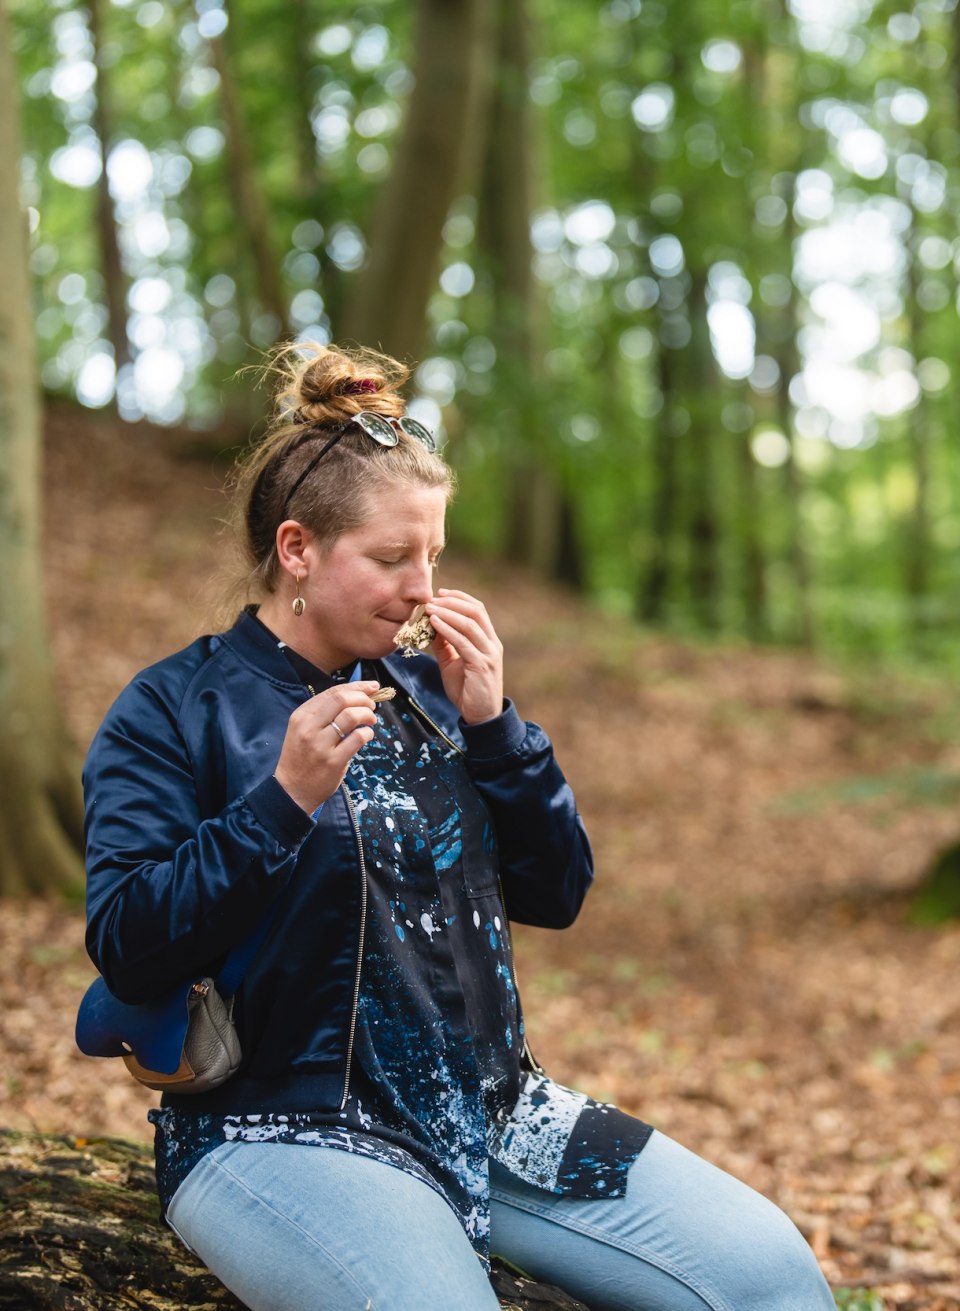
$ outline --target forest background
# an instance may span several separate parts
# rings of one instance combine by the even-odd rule
[[[415,362],[410,409],[441,435],[461,486],[450,529],[459,551],[523,571],[480,576],[499,598],[522,686],[545,722],[573,718],[567,749],[589,762],[600,708],[629,725],[656,758],[623,756],[582,781],[615,891],[584,932],[577,985],[622,1031],[598,1034],[566,996],[574,981],[566,948],[533,944],[530,994],[563,1075],[629,1103],[639,1076],[660,1122],[792,1205],[838,1284],[882,1287],[889,1307],[957,1307],[960,1062],[955,1036],[956,927],[908,928],[909,889],[957,829],[944,809],[960,792],[953,749],[960,489],[952,429],[957,409],[960,136],[960,14],[955,0],[873,4],[870,0],[606,0],[427,0],[344,5],[317,0],[4,0],[23,130],[18,183],[28,222],[35,364],[47,407],[47,524],[66,550],[44,553],[49,593],[70,584],[52,634],[73,737],[82,744],[125,675],[180,634],[173,580],[190,574],[169,527],[197,550],[219,509],[206,493],[229,455],[262,429],[268,398],[249,371],[279,339],[360,340]],[[76,921],[45,906],[4,919],[14,1055],[10,1097],[38,1074],[22,980],[40,974],[45,997],[76,972]],[[54,864],[70,866],[76,821],[59,783],[49,788],[63,832]],[[615,823],[613,801],[629,805],[659,810]],[[150,590],[126,591],[107,553]],[[578,702],[585,678],[602,688],[592,709]],[[162,578],[138,553],[163,544]],[[882,1306],[881,1293],[850,1293],[846,1305]],[[29,1114],[44,1126],[54,1113],[40,1095]],[[795,1115],[815,1141],[797,1152]]]
[[[281,336],[356,339],[417,361],[415,410],[448,438],[462,487],[453,527],[460,543],[522,560],[650,623],[817,644],[832,652],[954,662],[960,556],[960,479],[951,432],[958,409],[957,192],[960,176],[960,20],[954,0],[609,1],[598,5],[419,1],[345,6],[320,0],[50,0],[12,1],[13,32],[24,114],[23,190],[29,207],[43,382],[48,392],[162,422],[217,427],[244,441],[264,404],[240,369]]]

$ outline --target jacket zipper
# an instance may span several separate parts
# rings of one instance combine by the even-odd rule
[[[465,751],[444,732],[444,731],[413,698],[408,695],[409,704],[430,727],[461,756],[465,756]]]
[[[409,703],[425,722],[431,726],[443,740],[447,742],[460,756],[466,756],[464,750],[458,746],[412,697],[408,696]],[[526,1033],[524,1031],[521,1053],[521,1061],[525,1060],[533,1071],[544,1075],[544,1068],[537,1060],[530,1046]],[[512,966],[515,959],[512,932],[509,917],[505,917],[505,921],[510,954],[510,961]],[[501,878],[498,870],[498,885],[501,905],[505,908],[505,901]],[[522,1006],[517,990],[517,1001],[518,1015],[522,1023]]]
[[[346,1066],[343,1093],[339,1110],[345,1109],[349,1094],[352,1059],[357,1023],[367,912],[368,889],[366,868],[358,820],[354,806],[345,783],[340,785],[344,795],[354,832],[360,865],[362,893],[361,912],[353,997],[346,1058]]]
[[[352,1060],[358,1016],[359,1000],[367,915],[368,887],[367,874],[358,819],[345,780],[340,786],[344,796],[355,837],[361,876],[362,899],[354,984],[348,1038],[343,1092],[340,1104],[341,1112],[345,1107],[349,1096]],[[315,688],[311,684],[305,683],[306,688],[311,698],[317,695]]]

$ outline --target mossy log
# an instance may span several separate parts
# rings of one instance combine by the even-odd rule
[[[164,1311],[243,1311],[242,1304],[192,1256],[160,1221],[154,1186],[152,1158],[147,1145],[111,1138],[89,1140],[71,1136],[56,1137],[0,1130],[0,1311],[128,1311],[133,1307]],[[515,1311],[588,1311],[583,1305],[552,1286],[538,1284],[496,1264],[492,1279],[502,1307]]]

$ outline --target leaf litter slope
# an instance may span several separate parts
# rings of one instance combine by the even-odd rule
[[[798,655],[682,644],[641,633],[513,570],[454,558],[443,563],[443,581],[483,595],[506,645],[509,690],[525,716],[543,722],[552,734],[594,841],[598,878],[578,924],[563,934],[517,928],[516,943],[528,1027],[536,1054],[557,1077],[631,1110],[776,1198],[802,1226],[834,1284],[879,1288],[888,1308],[960,1308],[960,1030],[957,987],[960,925],[920,930],[904,920],[909,892],[937,847],[955,837],[960,824],[951,807],[925,805],[895,782],[929,770],[949,782],[960,766],[949,728],[957,716],[947,690],[845,676]],[[211,462],[176,460],[156,437],[71,416],[52,420],[48,442],[48,593],[61,696],[82,747],[112,698],[134,670],[193,638],[203,627],[204,601],[222,570],[223,471]],[[83,952],[80,910],[36,904],[0,906],[0,1008],[5,1065],[0,1122],[9,1127],[148,1137],[144,1111],[155,1101],[114,1066],[84,1059],[72,1047],[72,1015],[92,970]],[[849,786],[881,777],[889,786]]]

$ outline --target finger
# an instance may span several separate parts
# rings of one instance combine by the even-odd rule
[[[331,715],[327,722],[341,742],[362,726],[372,727],[376,722],[375,711],[371,703],[361,706],[348,706]]]
[[[499,649],[499,641],[494,633],[488,631],[475,619],[457,612],[438,612],[431,615],[431,619],[437,631],[463,655],[468,654],[468,647],[477,655],[486,659],[495,656]]]
[[[461,614],[474,620],[491,639],[496,639],[496,632],[490,616],[482,602],[466,593],[442,591],[427,605],[427,613],[432,614],[436,608],[446,611],[448,615]]]
[[[349,684],[337,685],[319,693],[305,704],[311,707],[311,715],[331,719],[341,711],[353,707],[363,707],[372,710],[374,705],[374,695],[381,686],[376,682],[360,684]]]
[[[439,589],[431,600],[456,607],[470,610],[480,614],[486,614],[486,607],[480,599],[468,593],[454,589]]]
[[[327,690],[323,695],[336,699],[341,698],[344,705],[358,703],[362,700],[370,701],[380,687],[380,682],[371,680],[362,682],[338,684]]]
[[[431,604],[439,604],[468,613],[486,616],[486,608],[480,600],[464,592],[440,589],[427,605],[428,610]]]
[[[483,604],[474,598],[463,596],[445,596],[436,595],[426,605],[427,613],[435,609],[447,610],[451,613],[460,613],[474,618],[480,621],[489,621],[489,617]]]
[[[337,741],[333,749],[334,758],[339,754],[345,761],[349,761],[361,748],[374,738],[374,729],[368,725],[361,725],[350,732],[345,734],[343,738]]]
[[[484,635],[479,625],[463,616],[450,611],[438,610],[429,616],[436,630],[459,649],[465,638],[473,645],[482,640]]]
[[[437,628],[437,640],[431,649],[436,659],[442,664],[450,664],[461,661],[461,657],[456,648],[446,635]]]
[[[333,791],[343,783],[352,760],[357,754],[374,736],[373,729],[367,726],[362,726],[337,743],[331,750],[330,761],[335,771],[336,780]]]

